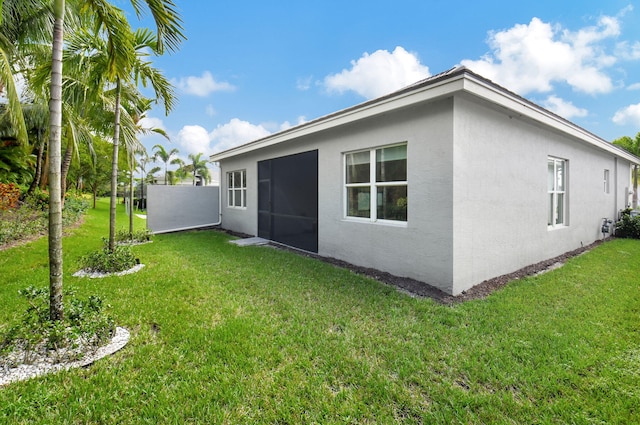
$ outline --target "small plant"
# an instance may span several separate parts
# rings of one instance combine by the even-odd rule
[[[33,193],[26,197],[22,203],[18,202],[14,208],[0,209],[0,245],[22,239],[45,234],[48,227],[48,207],[49,197],[48,192],[36,189]],[[63,226],[69,226],[77,222],[88,208],[90,204],[84,198],[67,193],[64,209],[63,207]]]
[[[144,229],[136,230],[132,233],[125,229],[121,229],[116,232],[116,241],[126,243],[144,243],[150,241],[153,235],[149,229]]]
[[[37,188],[27,196],[26,196],[24,200],[24,204],[32,209],[42,211],[48,211],[49,201],[49,196],[48,192]]]
[[[116,273],[131,269],[139,262],[133,254],[129,245],[116,245],[113,251],[110,250],[106,239],[103,239],[103,246],[101,250],[90,253],[84,256],[79,260],[81,268],[92,272],[107,273]]]
[[[623,238],[640,239],[640,215],[631,215],[632,209],[629,208],[622,211],[621,217],[620,221],[616,223],[615,232],[616,236]]]
[[[0,367],[12,367],[18,364],[32,364],[36,359],[44,357],[55,363],[80,359],[87,352],[93,352],[111,338],[116,330],[113,320],[105,313],[102,299],[97,296],[91,296],[86,300],[77,299],[72,292],[66,292],[67,314],[63,321],[50,321],[49,316],[49,304],[48,293],[47,289],[30,286],[18,292],[26,299],[28,306],[23,314],[19,324],[10,327],[4,335],[0,335]]]

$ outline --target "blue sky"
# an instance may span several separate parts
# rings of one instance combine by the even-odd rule
[[[315,2],[281,0],[277,2],[249,1],[219,2],[174,0],[181,11],[187,38],[180,50],[174,54],[154,59],[154,63],[176,86],[179,99],[178,107],[167,117],[159,107],[149,112],[147,125],[164,128],[171,136],[171,144],[156,136],[147,136],[141,140],[149,150],[156,143],[178,148],[182,157],[190,153],[210,154],[371,99],[461,64],[532,101],[553,111],[607,140],[625,135],[634,136],[640,129],[640,2],[614,0],[546,1],[470,1],[454,2],[441,0],[347,1],[326,0]],[[139,25],[130,10],[130,0],[115,0],[127,12],[133,25]]]

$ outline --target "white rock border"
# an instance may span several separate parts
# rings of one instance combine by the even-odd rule
[[[75,277],[102,278],[112,276],[121,276],[138,272],[146,265],[143,264],[138,264],[132,268],[121,272],[113,273],[94,272],[84,269],[80,270],[73,274],[74,278]]]
[[[85,367],[104,357],[115,353],[123,348],[128,342],[130,338],[129,331],[121,327],[117,327],[114,336],[108,344],[97,349],[93,355],[89,355],[77,361],[54,364],[42,362],[31,364],[23,364],[5,371],[0,368],[0,387],[4,386],[8,384],[55,372],[62,370],[67,370],[72,368]]]

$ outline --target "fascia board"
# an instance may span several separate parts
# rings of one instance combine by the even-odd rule
[[[334,128],[389,112],[398,110],[418,104],[431,101],[448,96],[462,89],[464,77],[460,75],[452,78],[403,93],[396,94],[371,101],[328,115],[309,122],[246,144],[210,156],[210,160],[215,162],[231,157],[248,153],[255,150],[261,149]]]
[[[640,159],[624,150],[576,125],[520,97],[505,90],[500,90],[485,82],[472,76],[468,76],[464,81],[464,91],[470,93],[487,101],[493,104],[501,106],[519,116],[525,117],[538,122],[547,127],[554,129],[595,147],[613,154],[617,156],[628,160],[634,164],[640,164]]]

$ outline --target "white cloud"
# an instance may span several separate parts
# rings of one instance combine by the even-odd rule
[[[285,123],[280,124],[279,129],[281,131],[286,130],[295,126],[303,124],[307,122],[306,117],[304,116],[299,116],[296,123],[292,124],[288,121],[283,122]]]
[[[576,107],[570,102],[562,99],[554,95],[551,95],[542,103],[544,107],[557,114],[567,119],[571,119],[575,117],[584,117],[588,115],[588,111],[585,109]]]
[[[297,79],[296,86],[297,89],[302,91],[306,91],[310,89],[312,82],[313,77],[311,76],[307,76],[309,77],[301,77]]]
[[[138,123],[140,127],[148,129],[157,129],[166,130],[166,129],[162,120],[158,118],[154,117],[143,117]]]
[[[206,107],[205,112],[207,115],[212,117],[217,114],[217,112],[212,104],[208,104]]]
[[[223,125],[218,125],[214,130],[210,132],[208,136],[213,144],[213,150],[211,153],[223,151],[250,141],[268,136],[271,132],[261,125],[256,125],[246,121],[241,120],[237,118],[233,118],[227,123]]]
[[[398,45],[391,54],[386,50],[379,50],[371,54],[364,53],[362,57],[356,61],[351,61],[351,69],[345,69],[339,73],[327,76],[324,80],[325,87],[331,92],[343,93],[347,91],[353,91],[368,99],[378,97],[396,90],[430,76],[428,67],[421,64],[416,55],[408,52]]]
[[[172,81],[177,87],[185,93],[201,97],[206,97],[211,93],[217,91],[231,91],[235,90],[235,87],[229,83],[225,82],[217,82],[215,80],[210,72],[206,71],[200,77],[194,76],[183,77],[176,81]]]
[[[254,140],[266,137],[273,133],[267,127],[272,128],[277,131],[286,129],[293,126],[287,121],[281,124],[272,123],[274,125],[259,124],[254,124],[237,118],[233,118],[228,122],[218,126],[209,132],[204,128],[198,125],[188,125],[183,127],[177,134],[176,140],[181,148],[180,151],[185,157],[190,153],[196,154],[201,153],[208,156],[214,153],[226,150]],[[306,122],[305,117],[300,116],[296,125]]]
[[[176,140],[181,147],[181,153],[185,156],[192,154],[203,153],[204,155],[208,155],[212,153],[209,136],[206,129],[198,125],[185,125],[178,133]]]
[[[640,41],[636,41],[635,43],[631,44],[627,41],[622,41],[616,45],[616,55],[623,59],[632,61],[635,60],[640,60]]]
[[[612,119],[615,124],[622,125],[630,124],[640,126],[640,103],[636,104],[630,105],[616,112]]]
[[[605,73],[605,69],[615,64],[617,59],[605,51],[606,41],[620,35],[620,25],[617,17],[603,16],[595,26],[586,27],[574,32],[544,22],[534,17],[528,25],[519,24],[509,29],[489,34],[489,42],[492,51],[479,60],[463,60],[461,64],[498,83],[523,95],[532,92],[550,92],[554,83],[565,82],[575,90],[591,94],[610,92],[614,87],[610,77]]]
[[[626,88],[629,90],[640,90],[640,83],[635,83],[630,85]]]

